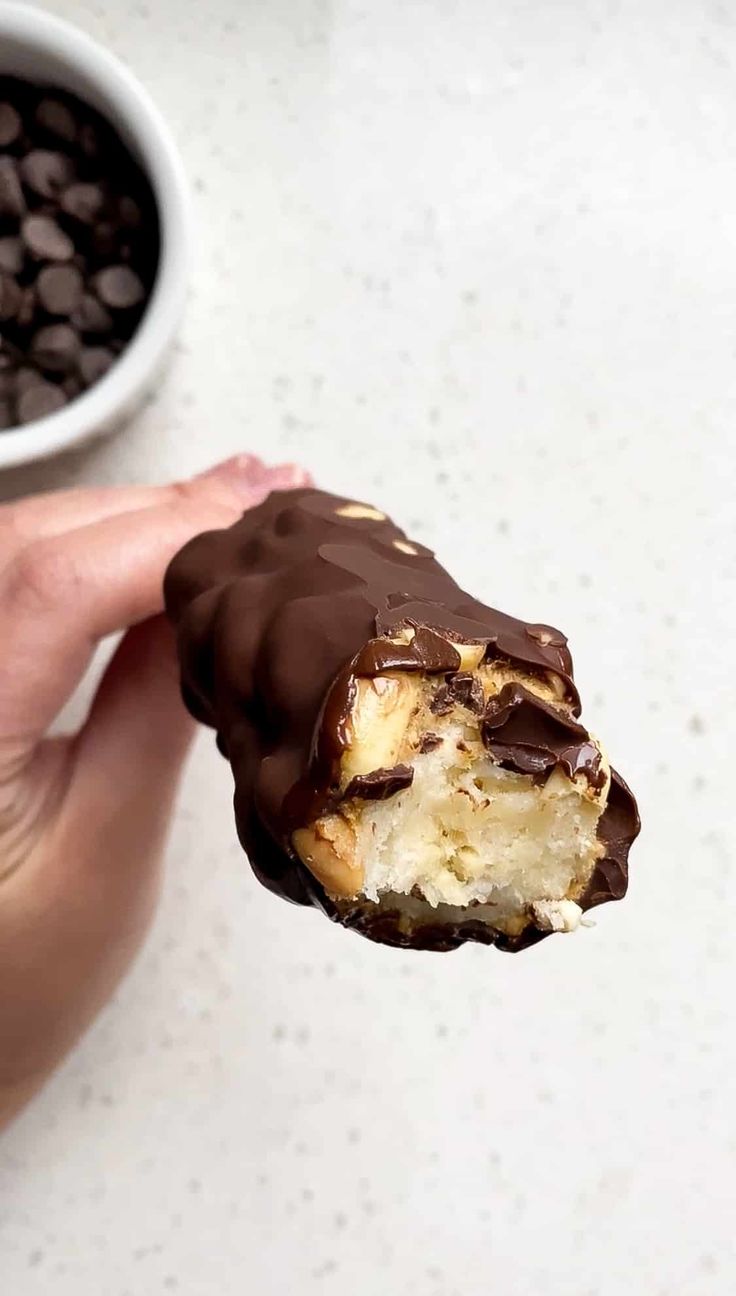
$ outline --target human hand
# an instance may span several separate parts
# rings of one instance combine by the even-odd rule
[[[228,525],[273,489],[301,484],[306,476],[291,465],[269,470],[252,456],[240,456],[186,483],[168,486],[83,489],[30,498],[0,507],[0,1127],[25,1103],[88,1025],[126,970],[145,933],[157,897],[162,849],[174,796],[192,733],[192,724],[180,701],[173,635],[161,614],[163,573],[173,553],[199,531]],[[118,630],[127,630],[104,676],[85,725],[74,737],[47,737],[48,729],[84,674],[97,642]]]

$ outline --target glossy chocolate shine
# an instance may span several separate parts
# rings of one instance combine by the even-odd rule
[[[499,938],[480,922],[438,924],[409,931],[396,915],[358,905],[338,909],[294,853],[290,835],[336,799],[336,764],[347,743],[346,720],[358,678],[389,670],[442,675],[473,706],[478,700],[460,671],[460,656],[450,642],[485,644],[485,660],[500,658],[535,675],[559,677],[575,716],[580,710],[566,639],[552,627],[525,623],[483,605],[463,592],[427,550],[373,509],[310,488],[273,493],[231,528],[198,536],[175,557],[165,578],[166,611],[177,627],[184,699],[194,716],[217,730],[219,748],[232,764],[235,781],[235,809],[239,837],[260,880],[274,892],[300,904],[317,904],[331,917],[385,943],[446,950],[471,939],[517,948],[542,936],[531,931],[515,942]],[[490,753],[513,768],[541,773],[559,762],[568,772],[580,770],[594,783],[599,772],[586,730],[515,685],[492,700],[482,726]],[[610,805],[600,820],[599,837],[607,847],[581,903],[586,907],[625,894],[628,849],[639,828],[635,804],[625,784],[615,775]],[[372,786],[366,781],[362,795],[386,795],[387,770]],[[408,625],[417,631],[409,644],[390,643],[389,637]],[[408,774],[393,770],[397,788],[407,784]]]

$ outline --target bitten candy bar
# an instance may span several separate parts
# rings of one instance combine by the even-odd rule
[[[233,767],[238,834],[259,879],[274,892],[297,903],[316,905],[336,921],[382,943],[442,951],[472,939],[516,951],[552,932],[573,930],[587,908],[625,895],[628,850],[640,827],[634,798],[583,724],[566,638],[551,626],[528,624],[487,607],[464,593],[424,546],[411,541],[378,509],[311,489],[275,492],[231,528],[195,538],[171,563],[165,582],[166,608],[177,628],[185,702],[195,717],[218,730],[218,745]]]

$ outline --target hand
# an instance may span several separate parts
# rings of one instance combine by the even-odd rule
[[[175,551],[199,531],[226,526],[274,488],[301,484],[305,475],[290,466],[269,470],[251,456],[242,456],[181,485],[72,491],[36,497],[0,507],[0,1127],[31,1096],[97,1013],[127,968],[145,933],[157,897],[162,849],[174,797],[193,727],[180,701],[172,632],[162,616],[162,574]],[[47,730],[83,675],[97,642],[121,628],[127,630],[104,677],[83,729],[74,737],[48,738]]]

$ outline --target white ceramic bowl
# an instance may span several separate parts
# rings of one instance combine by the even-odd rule
[[[131,416],[154,384],[175,334],[184,306],[190,261],[191,233],[189,194],[183,167],[166,123],[144,89],[122,63],[82,31],[40,10],[0,2],[0,75],[9,74],[68,90],[93,106],[112,123],[149,178],[158,208],[161,231],[160,261],[153,291],[138,329],[114,366],[101,380],[59,412],[17,429],[0,432],[0,468],[43,457],[120,428]]]

